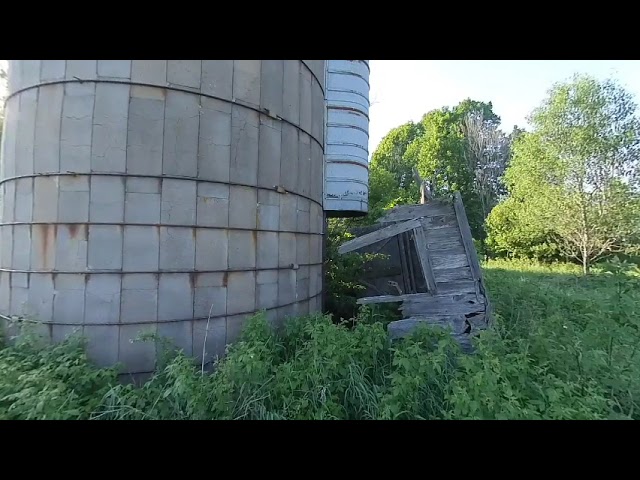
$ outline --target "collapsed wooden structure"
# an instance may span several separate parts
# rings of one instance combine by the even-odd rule
[[[370,261],[367,275],[361,281],[367,288],[365,297],[358,300],[359,304],[399,302],[404,319],[389,323],[388,332],[393,339],[410,334],[421,323],[450,327],[454,336],[465,350],[470,349],[470,336],[486,328],[490,321],[490,308],[477,255],[463,203],[460,194],[456,193],[452,199],[430,199],[424,204],[399,206],[386,213],[376,225],[355,230],[356,238],[344,243],[339,249],[340,254],[358,251],[383,254],[386,259]]]

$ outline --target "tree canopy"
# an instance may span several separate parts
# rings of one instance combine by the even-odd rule
[[[494,112],[492,103],[469,99],[425,113],[419,123],[409,122],[390,131],[373,154],[370,166],[370,216],[365,222],[374,221],[387,209],[401,203],[416,203],[419,199],[419,188],[412,174],[414,168],[429,182],[433,195],[445,196],[457,191],[462,195],[474,237],[496,255],[514,255],[541,258],[569,257],[581,262],[586,273],[594,261],[616,252],[630,252],[637,243],[640,230],[640,126],[632,96],[614,81],[577,75],[567,81],[553,85],[543,102],[529,115],[530,132],[515,126],[508,136],[500,128],[500,117]]]
[[[515,144],[513,157],[504,177],[509,197],[491,212],[488,222],[491,244],[498,251],[530,255],[536,250],[546,254],[559,253],[582,262],[584,273],[588,273],[591,264],[606,255],[628,249],[638,221],[638,157],[640,150],[640,123],[635,114],[636,106],[630,94],[612,80],[599,81],[591,77],[576,75],[570,81],[554,85],[543,102],[531,115],[532,132],[521,134]]]
[[[370,167],[370,215],[377,216],[385,209],[407,200],[417,201],[419,190],[411,171],[416,168],[421,177],[430,182],[434,195],[447,195],[459,190],[463,198],[474,234],[479,238],[483,237],[483,222],[491,207],[496,203],[502,189],[500,179],[509,155],[509,137],[499,130],[500,118],[493,110],[492,104],[467,98],[454,107],[445,107],[425,113],[419,123],[409,122],[392,130],[385,136],[372,156]]]

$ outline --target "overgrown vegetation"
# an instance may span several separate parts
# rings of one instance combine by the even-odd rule
[[[632,98],[613,82],[578,77],[554,87],[533,117],[531,133],[517,128],[508,136],[499,129],[500,120],[489,103],[470,100],[429,112],[417,123],[410,122],[391,131],[373,154],[370,166],[369,216],[359,219],[329,221],[327,276],[328,309],[334,316],[315,315],[290,320],[281,331],[273,332],[262,315],[256,315],[211,374],[191,359],[168,348],[154,376],[141,387],[119,384],[116,369],[99,369],[90,365],[79,337],[55,346],[40,344],[33,332],[24,332],[14,344],[0,344],[0,419],[640,419],[640,269],[634,264],[611,259],[611,253],[621,252],[631,259],[640,241],[640,203],[638,193],[638,123]],[[485,264],[485,277],[495,311],[495,328],[476,339],[476,354],[463,356],[447,332],[426,327],[398,343],[390,343],[385,331],[391,312],[380,307],[356,309],[356,299],[363,288],[357,281],[371,256],[336,254],[339,245],[350,238],[350,228],[370,224],[395,205],[418,202],[419,190],[412,172],[415,167],[437,196],[461,191],[479,252],[493,256],[522,257],[517,260],[494,259]],[[579,259],[581,266],[557,262],[569,258]]]
[[[583,267],[583,273],[587,274],[592,264],[601,258],[617,253],[628,253],[636,249],[640,224],[640,199],[638,161],[640,149],[640,121],[636,116],[636,107],[631,95],[610,80],[600,82],[590,77],[576,76],[572,81],[555,85],[543,103],[531,116],[533,131],[522,135],[515,145],[513,158],[504,178],[509,196],[490,213],[488,221],[490,243],[496,252],[531,257],[549,257],[558,255],[577,260]]]
[[[489,262],[484,271],[497,313],[497,327],[477,339],[477,355],[463,355],[446,332],[427,328],[396,344],[389,343],[380,312],[370,308],[362,309],[353,328],[333,322],[331,318],[318,315],[290,320],[280,332],[273,332],[260,314],[249,323],[240,341],[232,346],[213,374],[204,372],[182,353],[164,360],[157,374],[142,387],[117,384],[114,370],[91,368],[78,341],[72,340],[57,346],[40,347],[28,336],[16,345],[0,349],[0,419],[48,418],[137,419],[618,419],[640,419],[640,270],[634,266],[616,262],[597,269],[591,277],[582,277],[578,266],[560,264],[548,266],[533,263],[497,260]]]

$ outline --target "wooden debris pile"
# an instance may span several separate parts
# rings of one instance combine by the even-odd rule
[[[486,328],[490,320],[490,307],[468,221],[461,197],[457,192],[452,200],[431,199],[425,204],[400,206],[393,209],[380,219],[377,225],[355,232],[358,236],[340,247],[338,253],[343,254],[355,251],[386,254],[387,260],[369,266],[367,277],[361,280],[367,288],[367,296],[358,300],[359,304],[399,302],[404,319],[388,324],[388,333],[394,339],[411,333],[421,322],[453,328],[453,334],[465,351],[470,348],[470,336]]]

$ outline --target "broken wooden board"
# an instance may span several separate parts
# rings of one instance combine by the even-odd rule
[[[420,221],[417,219],[413,219],[408,221],[386,227],[353,239],[341,245],[338,250],[338,254],[344,254],[361,248],[366,246],[386,239],[415,228],[420,227]]]
[[[485,302],[474,293],[470,294],[459,294],[433,297],[425,296],[418,298],[413,298],[403,301],[400,309],[405,317],[417,315],[440,315],[444,314],[451,315],[471,315],[484,312],[485,308]]]
[[[358,298],[357,303],[362,305],[367,304],[389,303],[398,302],[403,302],[410,299],[423,297],[426,294],[420,293],[415,294],[391,295]]]
[[[411,334],[415,329],[421,325],[432,325],[447,328],[451,328],[454,333],[459,334],[465,333],[468,326],[466,319],[463,315],[443,315],[430,317],[429,316],[414,316],[389,323],[388,328],[388,334],[392,339],[401,338]]]
[[[440,215],[446,215],[451,214],[451,204],[440,200],[436,200],[425,204],[413,205],[404,205],[398,206],[390,210],[377,221],[381,224],[388,223],[399,222],[422,217],[432,217]]]
[[[446,328],[451,328],[451,336],[458,344],[464,353],[473,353],[473,346],[471,342],[472,335],[463,331],[463,332],[456,331],[451,325],[435,323],[429,320],[418,318],[410,318],[392,322],[388,326],[388,331],[389,337],[393,340],[397,340],[410,335],[421,325],[431,325]],[[462,326],[466,323],[462,322]]]

